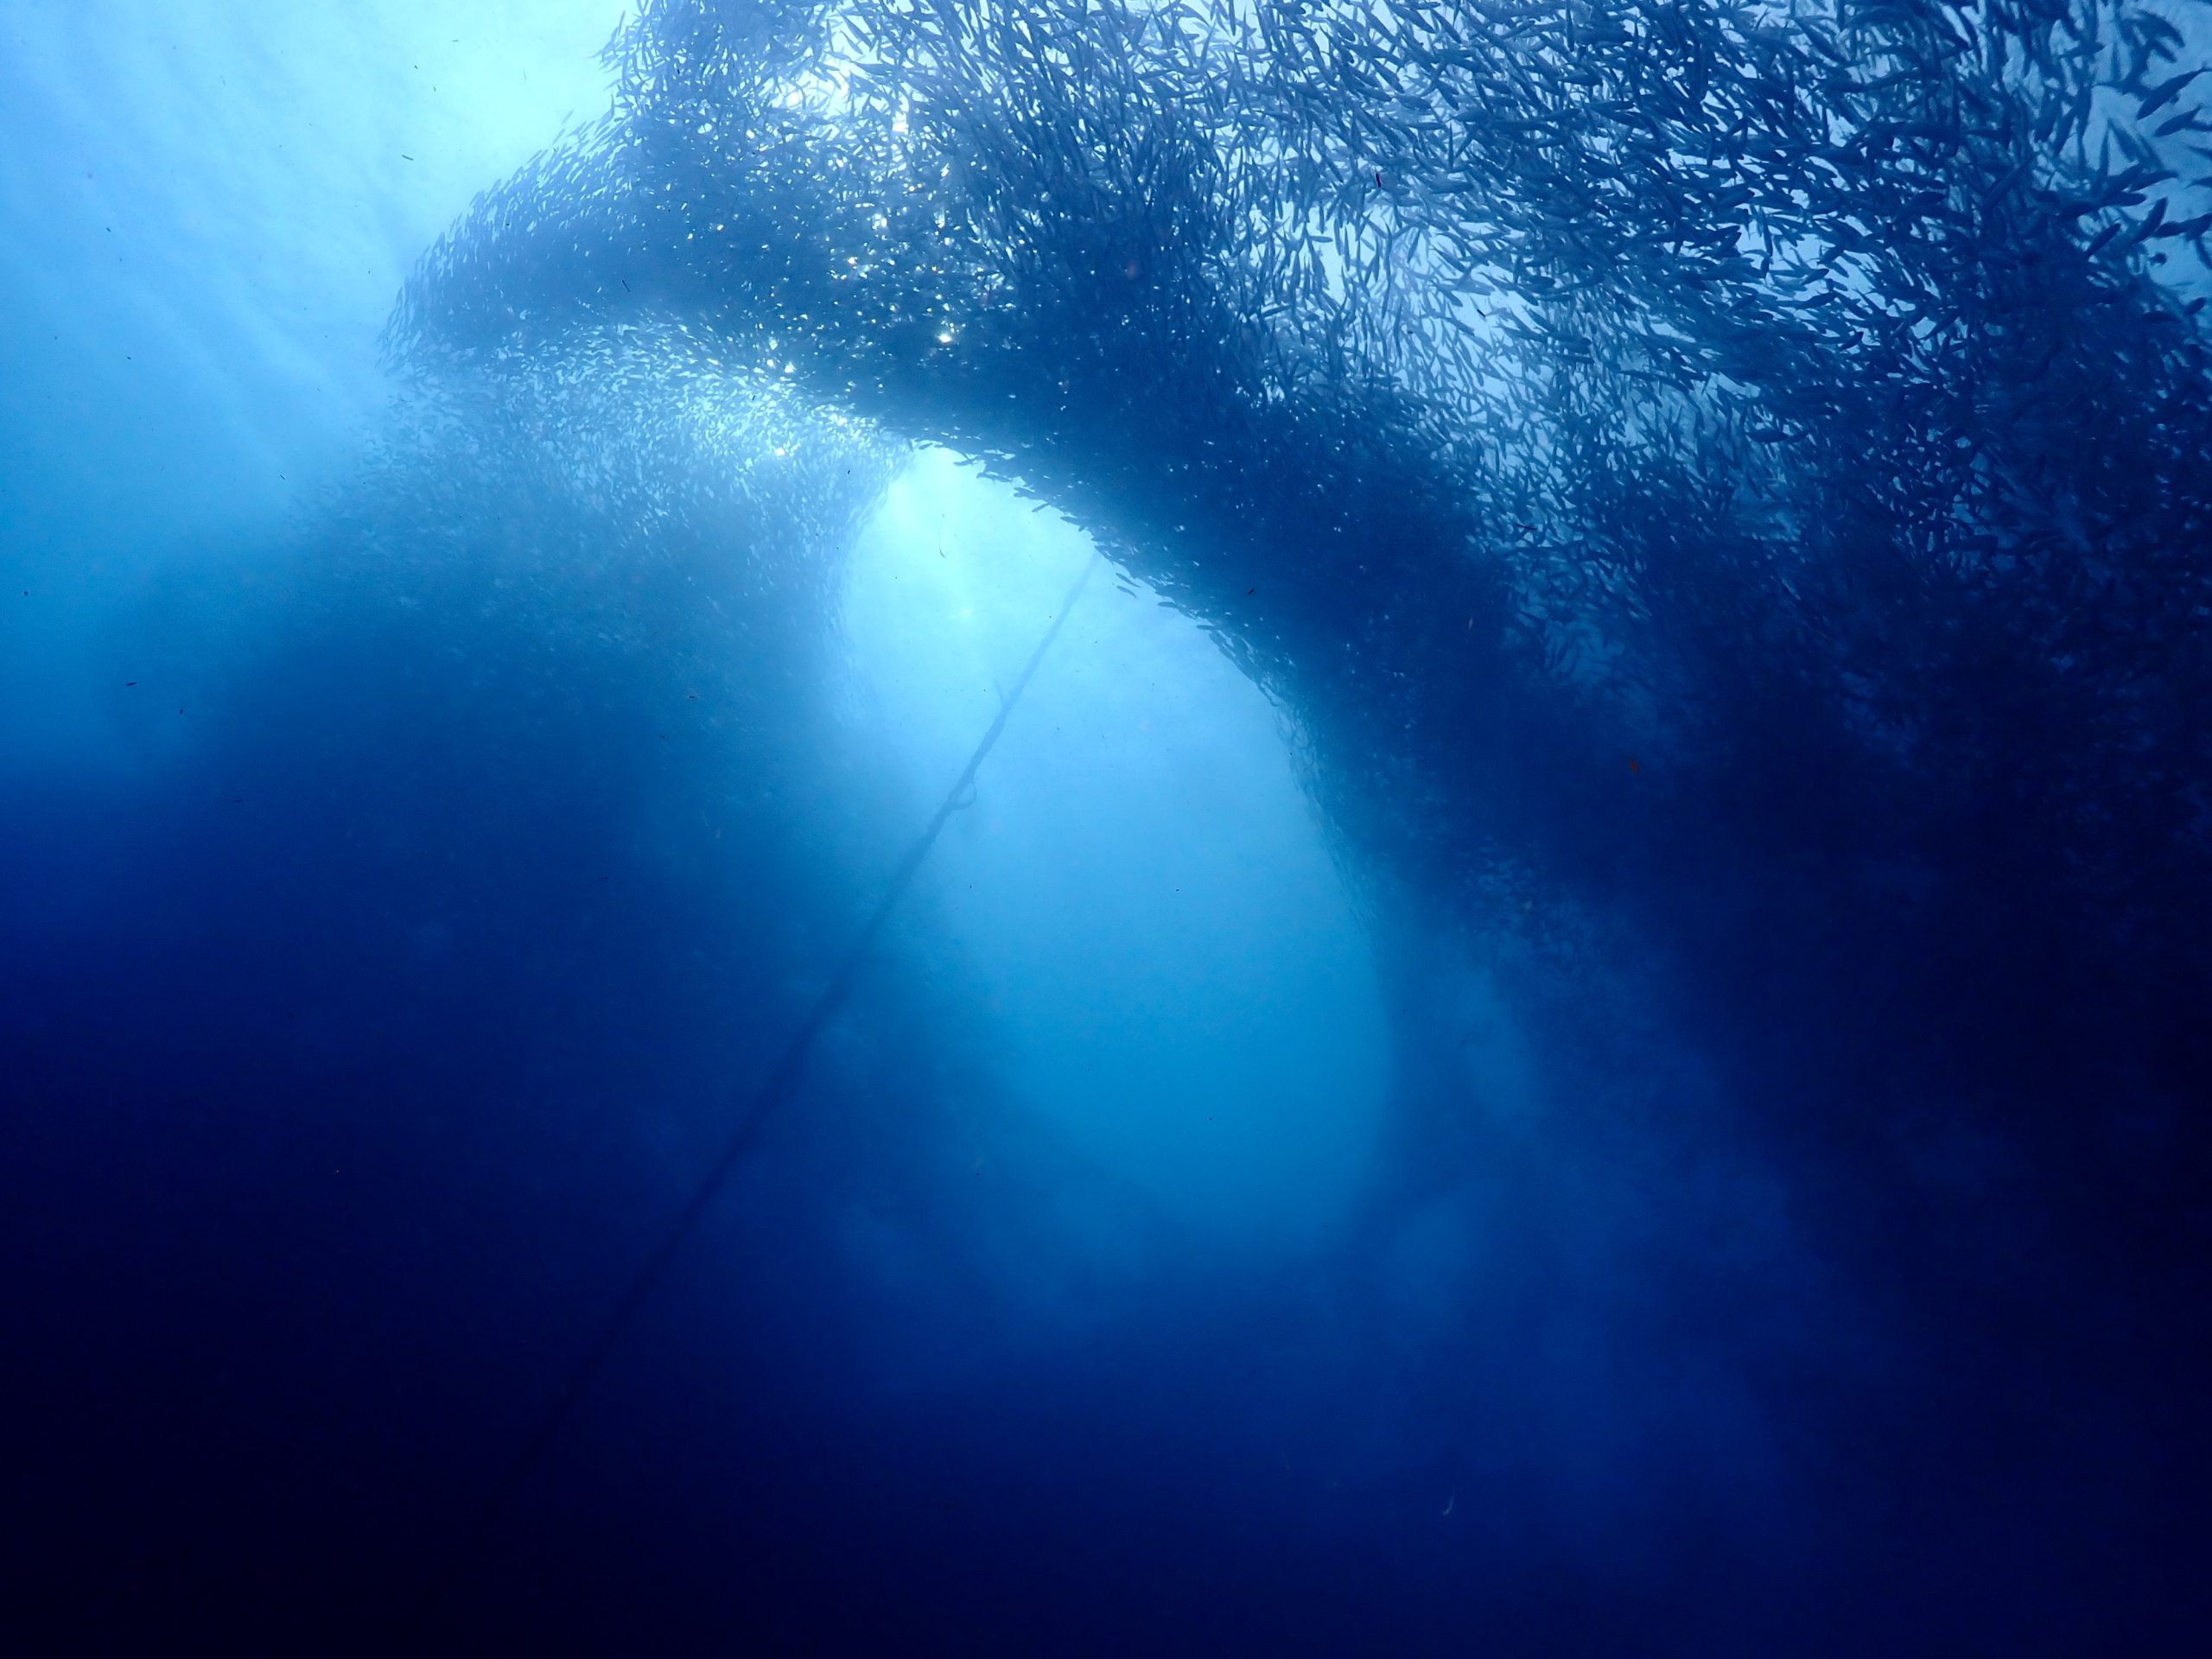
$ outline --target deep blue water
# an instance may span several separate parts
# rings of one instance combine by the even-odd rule
[[[746,0],[10,3],[0,29],[0,1251],[1,1626],[13,1651],[1147,1654],[2185,1653],[2206,1618],[2212,1023],[2212,33],[2201,6],[1662,3],[1159,7]]]

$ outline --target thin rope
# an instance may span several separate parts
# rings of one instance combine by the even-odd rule
[[[566,1375],[546,1415],[505,1467],[476,1522],[429,1587],[409,1624],[415,1633],[424,1630],[486,1547],[507,1510],[552,1449],[583,1397],[653,1294],[687,1240],[739,1164],[755,1147],[772,1113],[795,1091],[814,1040],[849,995],[873,945],[950,819],[967,803],[962,799],[999,740],[1014,708],[1084,590],[1099,561],[1095,552],[1085,565],[935,813],[895,866],[882,895],[674,1222],[639,1268],[591,1344]]]

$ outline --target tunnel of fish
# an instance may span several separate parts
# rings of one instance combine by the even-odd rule
[[[386,317],[367,435],[279,527],[211,533],[127,582],[60,537],[10,551],[18,607],[71,580],[89,597],[0,679],[22,706],[85,662],[106,678],[66,741],[29,715],[3,753],[10,1277],[29,1287],[17,1423],[29,1567],[7,1617],[127,1646],[204,1631],[267,1650],[1389,1653],[2155,1652],[2202,1618],[2212,1036],[2212,16],[2145,0],[644,0],[604,48],[609,99],[483,192],[422,251]],[[639,1295],[641,1274],[772,1077],[784,1093]]]

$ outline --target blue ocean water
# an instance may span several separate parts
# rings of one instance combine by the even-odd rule
[[[2212,27],[2202,5],[2123,0],[13,0],[0,18],[0,1268],[8,1296],[0,1621],[12,1651],[1577,1654],[2185,1653],[2204,1620],[2212,884]]]

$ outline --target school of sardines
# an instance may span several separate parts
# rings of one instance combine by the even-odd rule
[[[657,407],[721,410],[732,477],[777,478],[785,514],[843,524],[880,474],[880,442],[933,441],[982,460],[1073,517],[1193,617],[1300,720],[1319,758],[1313,787],[1344,834],[1452,897],[1476,926],[1559,928],[1573,893],[1658,893],[1694,865],[1855,857],[1871,836],[1929,882],[1996,861],[2128,959],[2212,977],[2171,884],[2212,849],[2212,760],[2197,711],[2212,706],[2212,8],[2130,0],[1455,0],[1133,3],[1127,0],[651,0],[607,48],[617,89],[611,111],[482,198],[415,274],[391,327],[391,352],[423,378],[505,386],[518,432],[627,385]],[[632,477],[637,515],[671,512],[672,473]]]

